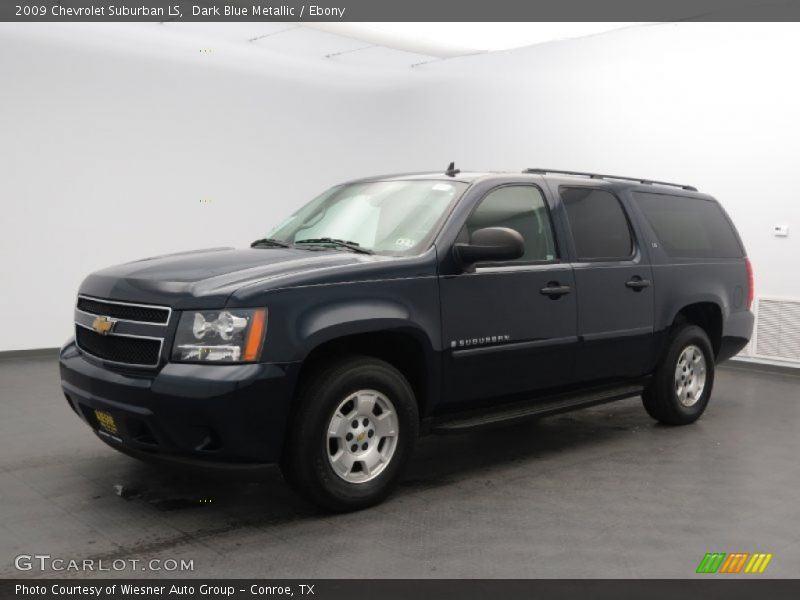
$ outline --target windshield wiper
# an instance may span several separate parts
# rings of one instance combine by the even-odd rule
[[[291,246],[291,244],[276,239],[270,238],[259,239],[252,242],[250,246],[251,248],[264,247],[282,247],[287,248]]]
[[[359,253],[368,254],[373,254],[373,251],[362,247],[356,242],[349,241],[327,237],[321,238],[312,238],[296,241],[295,244],[330,244],[339,247],[346,248]]]

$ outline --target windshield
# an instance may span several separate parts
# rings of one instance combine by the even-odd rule
[[[356,183],[334,187],[316,198],[292,215],[268,234],[268,238],[289,244],[312,240],[319,244],[325,244],[324,239],[347,241],[379,254],[404,255],[418,254],[426,249],[451,207],[467,186],[464,182],[428,180],[380,181]]]

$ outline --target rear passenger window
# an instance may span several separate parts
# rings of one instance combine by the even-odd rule
[[[633,244],[628,222],[618,198],[606,191],[588,188],[575,188],[563,187],[559,190],[566,210],[578,258],[588,260],[606,259],[610,260],[631,258],[633,251]]]
[[[735,258],[742,257],[744,253],[729,221],[716,201],[674,195],[634,192],[633,195],[664,250],[670,257],[693,258]]]
[[[530,185],[511,185],[495,189],[486,196],[467,220],[464,233],[471,236],[475,230],[488,227],[506,227],[516,230],[523,237],[525,245],[525,254],[514,262],[532,262],[551,261],[555,259],[555,245],[548,211],[543,197],[538,188]]]

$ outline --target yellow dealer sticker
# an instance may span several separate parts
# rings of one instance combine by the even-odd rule
[[[94,412],[96,418],[100,429],[108,433],[117,435],[118,430],[114,417],[110,413],[101,410],[95,409]]]

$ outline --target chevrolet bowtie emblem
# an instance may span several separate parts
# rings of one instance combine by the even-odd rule
[[[92,323],[92,327],[94,331],[102,335],[106,335],[113,331],[114,327],[117,321],[105,316],[97,316]]]

